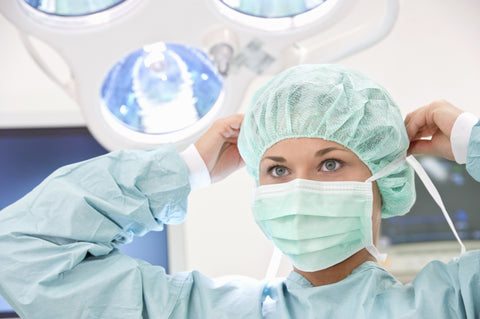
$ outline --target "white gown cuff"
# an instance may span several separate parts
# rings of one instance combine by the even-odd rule
[[[198,189],[206,187],[211,184],[211,180],[208,169],[205,163],[199,153],[194,144],[193,144],[188,147],[182,152],[179,154],[185,163],[189,171],[189,180],[191,189]]]
[[[478,118],[474,114],[465,112],[460,115],[455,122],[452,128],[450,139],[453,154],[456,162],[460,164],[465,164],[467,157],[467,150],[470,137],[473,126],[478,122]]]

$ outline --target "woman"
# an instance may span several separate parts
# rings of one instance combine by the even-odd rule
[[[478,252],[470,252],[446,265],[438,262],[430,263],[411,284],[404,286],[375,262],[381,256],[374,246],[381,218],[407,213],[414,201],[413,171],[401,160],[411,143],[410,151],[432,153],[453,159],[454,155],[449,141],[453,126],[466,127],[462,112],[443,101],[420,109],[406,118],[406,130],[397,107],[384,89],[360,73],[335,65],[308,65],[293,68],[281,73],[256,93],[245,117],[236,115],[217,121],[192,148],[180,155],[170,145],[149,151],[121,151],[59,169],[25,197],[0,213],[0,292],[23,318],[383,318],[475,318],[480,312],[479,284],[480,256]],[[186,201],[191,185],[201,184],[202,173],[193,167],[200,162],[208,172],[207,177],[216,182],[246,163],[248,172],[257,180],[253,210],[256,220],[262,230],[293,263],[294,271],[282,282],[264,282],[241,279],[219,284],[197,272],[167,275],[164,270],[121,254],[115,248],[137,235],[162,228],[164,224],[181,222],[185,218]],[[479,151],[480,127],[478,123],[461,141],[468,140],[467,168],[474,178],[480,179]],[[418,139],[427,134],[435,136],[430,142]],[[457,126],[457,118],[464,121]]]

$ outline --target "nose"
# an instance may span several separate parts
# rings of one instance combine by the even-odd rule
[[[301,168],[296,170],[295,178],[300,179],[312,180],[316,180],[315,172],[313,170],[306,168]]]

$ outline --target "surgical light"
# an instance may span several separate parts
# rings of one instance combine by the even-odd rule
[[[98,0],[94,1],[90,0],[17,0],[16,4],[30,18],[39,24],[48,25],[64,29],[78,29],[105,24],[115,19],[126,15],[137,6],[139,2],[144,0]]]
[[[339,5],[341,1],[337,0],[222,0],[214,2],[221,13],[230,19],[236,22],[255,29],[266,31],[286,31],[300,28],[316,22],[331,14]]]
[[[397,18],[399,0],[370,0],[367,7],[359,0],[184,0],[169,1],[149,0],[0,0],[0,13],[16,26],[27,51],[43,71],[78,103],[84,120],[93,136],[108,150],[131,148],[153,148],[160,144],[173,143],[179,150],[196,141],[217,118],[239,112],[250,92],[250,87],[288,67],[302,63],[332,63],[375,44],[388,34]]]
[[[189,127],[200,119],[211,110],[214,105],[219,102],[223,88],[223,78],[218,73],[213,63],[202,51],[190,46],[160,42],[148,45],[130,54],[115,64],[106,77],[101,90],[102,104],[115,118],[133,130],[144,133],[156,134],[169,133]]]
[[[292,17],[306,12],[322,4],[325,0],[221,0],[224,4],[237,11],[252,16],[266,18],[273,18]]]
[[[107,10],[125,1],[126,0],[97,0],[93,1],[89,0],[23,0],[33,8],[47,14],[62,16],[80,16],[87,15],[100,12],[101,11]]]

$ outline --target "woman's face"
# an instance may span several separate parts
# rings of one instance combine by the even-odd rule
[[[305,179],[317,181],[355,181],[364,182],[372,175],[368,167],[360,160],[356,154],[338,143],[317,138],[292,138],[283,140],[275,144],[265,152],[260,163],[259,181],[261,185],[275,184],[287,182],[296,179]],[[381,218],[381,197],[375,182],[373,185],[373,212],[372,216],[373,232],[374,241],[376,241]]]

